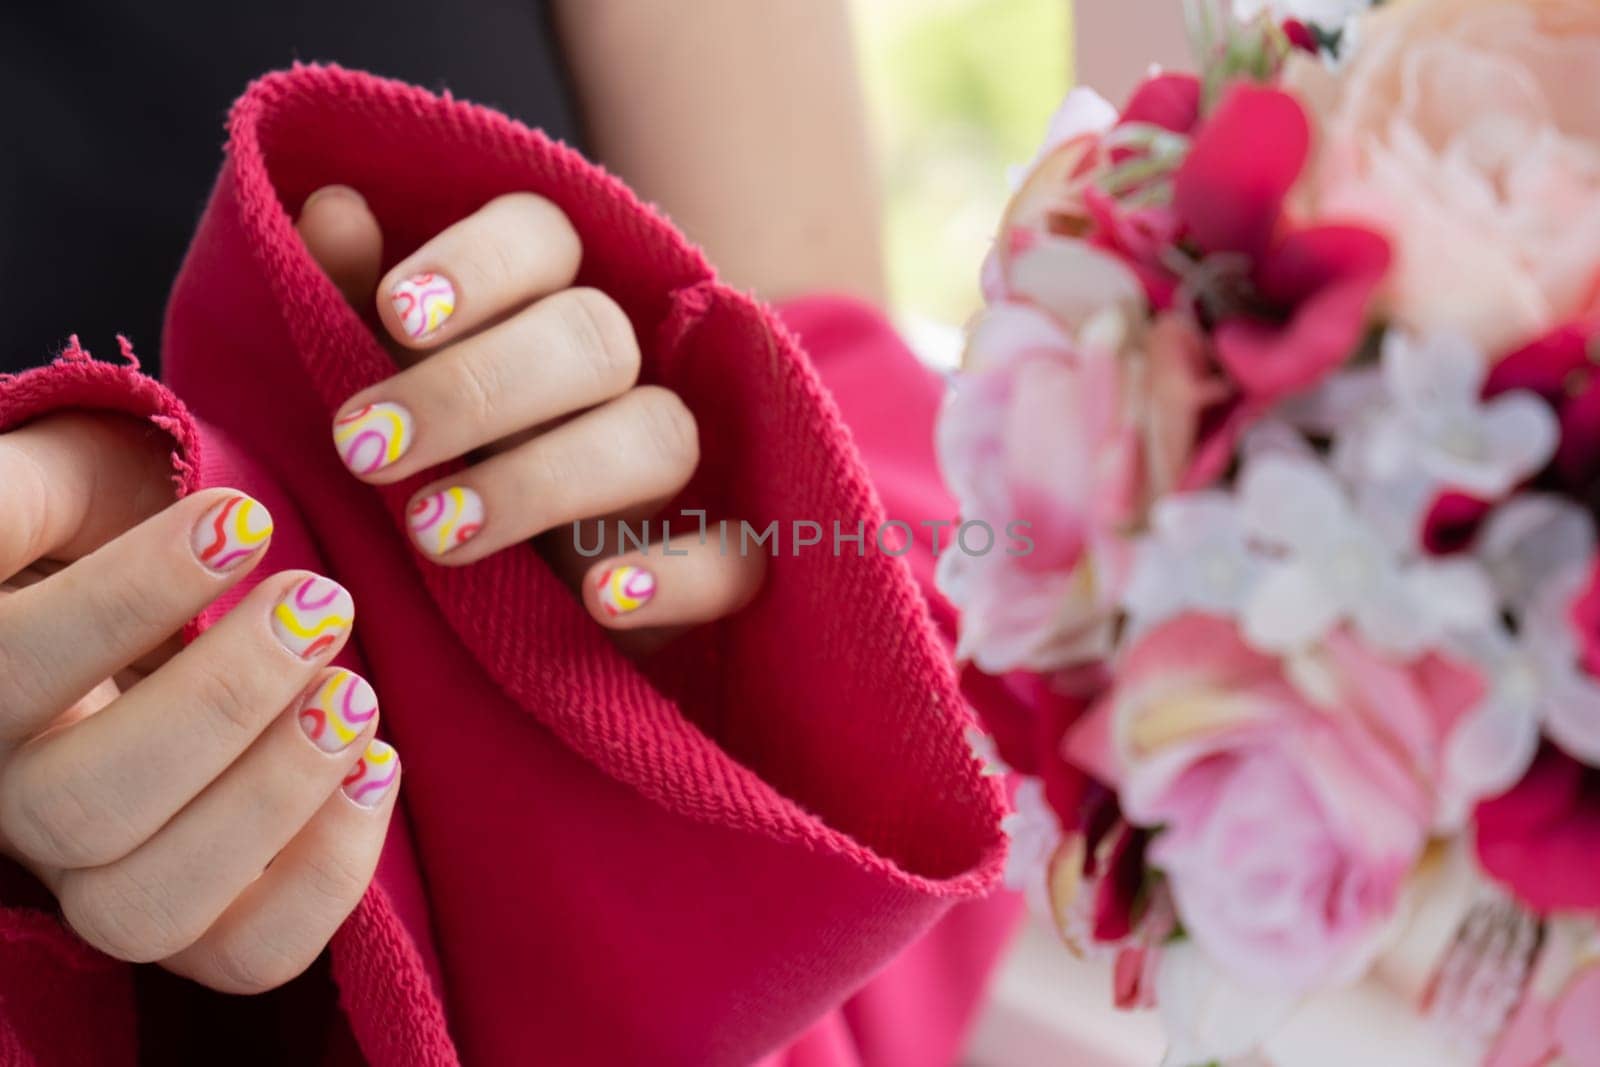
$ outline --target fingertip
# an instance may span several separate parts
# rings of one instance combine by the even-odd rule
[[[201,510],[192,527],[190,544],[196,558],[205,569],[216,575],[226,575],[258,563],[273,534],[274,524],[267,507],[248,495],[229,488],[199,494],[197,505]]]
[[[600,562],[591,567],[585,581],[585,601],[592,617],[609,629],[619,630],[631,628],[642,621],[636,616],[653,601],[658,590],[658,580],[653,570],[638,562],[629,562],[614,559]]]
[[[349,186],[329,185],[314,191],[303,203],[296,227],[310,254],[353,307],[363,307],[376,287],[381,268],[382,250],[382,232],[377,219],[360,193]]]
[[[392,338],[407,349],[420,350],[432,348],[441,340],[441,333],[458,308],[459,300],[457,286],[448,273],[437,269],[422,269],[402,264],[381,280],[377,300],[379,318]]]

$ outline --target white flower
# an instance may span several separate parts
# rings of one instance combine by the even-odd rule
[[[1297,1004],[1296,997],[1281,992],[1237,985],[1192,940],[1182,939],[1164,946],[1156,977],[1156,1002],[1169,1045],[1162,1067],[1184,1067],[1213,1062],[1231,1062],[1255,1052],[1265,1039],[1287,1019]]]
[[[1479,398],[1488,367],[1484,355],[1472,341],[1458,335],[1438,333],[1416,342],[1396,329],[1385,335],[1381,366],[1390,406],[1373,421],[1365,439],[1366,472],[1373,479],[1390,482],[1420,472],[1440,488],[1452,489],[1487,499],[1498,499],[1549,463],[1560,437],[1554,414],[1543,401],[1528,392],[1514,391],[1485,402]]]
[[[1570,619],[1571,606],[1592,568],[1596,535],[1589,516],[1575,505],[1555,497],[1533,494],[1513,499],[1493,514],[1479,539],[1479,555],[1516,624],[1515,636],[1499,623],[1453,637],[1452,648],[1478,665],[1488,682],[1489,691],[1470,719],[1454,732],[1445,755],[1445,805],[1449,816],[1459,822],[1476,799],[1503,791],[1520,778],[1536,754],[1541,726],[1565,751],[1590,763],[1600,763],[1600,684],[1578,667],[1578,641]]]
[[[1350,622],[1366,643],[1400,656],[1412,656],[1437,643],[1450,631],[1483,627],[1495,609],[1487,578],[1475,560],[1404,561],[1354,508],[1340,485],[1323,465],[1308,459],[1273,452],[1249,462],[1240,479],[1240,514],[1253,545],[1263,553],[1262,576],[1251,592],[1243,609],[1243,629],[1252,646],[1278,654],[1306,648],[1342,622]]]
[[[1143,629],[1189,610],[1234,616],[1241,610],[1258,571],[1234,497],[1225,492],[1213,490],[1176,495],[1159,500],[1151,511],[1151,532],[1137,544],[1133,573],[1122,598],[1136,628]]]
[[[1011,840],[1002,877],[1007,888],[1023,892],[1031,910],[1037,915],[1049,918],[1052,913],[1049,894],[1049,871],[1051,859],[1062,842],[1060,824],[1046,798],[1042,779],[1027,776],[1017,785],[1014,796],[1014,810],[1003,818],[1001,827]]]

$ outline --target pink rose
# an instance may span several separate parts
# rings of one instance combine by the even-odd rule
[[[1173,490],[1186,466],[1204,396],[1198,341],[1176,320],[1146,324],[1140,284],[1118,260],[1080,241],[1034,234],[1006,255],[1009,298],[990,307],[970,333],[965,372],[957,379],[940,420],[938,443],[943,471],[967,522],[986,522],[995,533],[996,547],[982,556],[953,549],[940,557],[939,586],[964,613],[958,655],[992,674],[1018,669],[1051,670],[1099,660],[1110,652],[1114,618],[1130,558],[1126,530],[1156,494]],[[1031,540],[1031,551],[1012,554],[1014,530]]]
[[[1113,690],[1071,735],[1070,750],[1088,769],[1116,785],[1128,821],[1157,830],[1149,848],[1149,863],[1166,873],[1182,928],[1234,980],[1254,988],[1299,991],[1355,978],[1371,963],[1395,914],[1403,884],[1423,851],[1439,802],[1433,790],[1449,735],[1482,693],[1477,674],[1432,656],[1401,667],[1378,657],[1341,631],[1294,666],[1247,648],[1232,621],[1187,613],[1159,626],[1135,641],[1119,665]]]
[[[1358,48],[1335,79],[1308,59],[1293,62],[1287,77],[1324,111],[1323,147],[1311,187],[1316,214],[1366,221],[1390,236],[1399,254],[1389,294],[1395,316],[1425,335],[1445,330],[1467,334],[1493,353],[1595,308],[1600,291],[1600,7],[1591,0],[1418,0],[1388,5],[1362,20]]]

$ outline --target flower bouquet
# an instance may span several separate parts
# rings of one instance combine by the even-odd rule
[[[1449,1064],[1600,1063],[1600,589],[1595,557],[1600,481],[1600,5],[1590,0],[1340,0],[1242,1],[1227,11],[1199,3],[1189,10],[1200,73],[1152,73],[1119,111],[1086,89],[1072,92],[1018,183],[984,272],[985,300],[940,423],[940,459],[967,521],[1027,531],[1023,547],[940,558],[940,586],[962,611],[959,654],[996,763],[1017,773],[1008,876],[1076,951],[1110,957],[1117,1005],[1159,1009],[1175,1065],[1243,1062],[1405,1064],[1425,1062],[1328,1005],[1360,1003],[1414,1018]]]

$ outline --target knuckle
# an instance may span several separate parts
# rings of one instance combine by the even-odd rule
[[[628,388],[636,381],[640,366],[640,349],[630,321],[620,305],[601,291],[591,288],[575,288],[562,293],[558,301],[562,323],[578,357],[592,372],[601,388],[613,392]]]
[[[303,972],[315,960],[315,953],[303,953],[257,931],[206,949],[195,964],[199,979],[218,992],[245,995],[263,993],[287,983]]]
[[[655,386],[645,386],[635,391],[643,414],[641,423],[652,451],[678,469],[693,469],[699,458],[698,426],[693,414],[678,396],[670,390]]]
[[[341,917],[352,909],[360,899],[370,881],[370,874],[337,853],[330,851],[323,851],[306,859],[304,884],[307,891],[317,902],[319,912],[325,910],[334,912]]]
[[[576,232],[567,216],[556,204],[544,197],[530,192],[515,192],[496,197],[487,207],[497,217],[496,221],[513,228],[519,239],[509,243],[520,247],[539,248],[547,255],[553,250],[575,261],[579,244]],[[534,236],[537,240],[524,244],[520,239],[524,236]]]
[[[15,738],[27,732],[29,724],[37,720],[37,710],[45,705],[48,698],[42,682],[44,665],[38,662],[31,644],[15,637],[9,624],[0,621],[0,738]]]
[[[455,384],[462,417],[477,426],[490,422],[504,394],[502,375],[494,359],[475,353],[460,361],[455,376]]]
[[[196,667],[188,682],[188,689],[194,712],[225,744],[234,744],[240,740],[254,738],[263,724],[259,698],[254,692],[246,674],[223,664],[209,664]]]
[[[6,522],[0,524],[0,557],[31,561],[42,549],[41,543],[47,524],[49,503],[51,496],[48,476],[36,458],[25,449],[7,442],[0,442],[0,484],[6,487],[5,499],[7,508]]]
[[[542,521],[552,516],[564,516],[571,510],[574,486],[584,485],[584,476],[578,456],[570,449],[539,441],[533,444],[527,454],[523,483],[526,488],[524,499],[538,502],[537,509]]]
[[[101,788],[85,770],[32,772],[28,763],[12,766],[0,784],[0,834],[26,855],[39,862],[69,870],[98,867],[121,858],[138,844],[138,833],[125,816],[123,806],[97,798]]]
[[[166,634],[171,628],[161,591],[165,586],[139,581],[131,574],[124,574],[120,579],[97,584],[84,599],[86,605],[87,627],[101,628],[103,632],[133,632],[143,634]]]
[[[193,942],[175,913],[170,896],[161,887],[116,866],[73,872],[64,879],[58,895],[64,917],[81,937],[107,954],[129,962],[142,963],[167,958]]]

